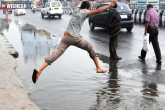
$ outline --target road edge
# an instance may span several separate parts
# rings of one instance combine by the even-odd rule
[[[5,45],[5,37],[2,32],[1,34],[0,32],[0,100],[0,108],[4,110],[22,110],[20,109],[29,110],[40,110],[29,98],[29,94],[28,92],[23,85],[23,82],[18,74],[19,73],[16,73],[15,69],[17,66],[17,62],[15,58],[8,53],[8,50],[6,46]]]

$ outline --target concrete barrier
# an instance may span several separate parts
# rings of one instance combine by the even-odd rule
[[[8,40],[5,40],[6,43],[5,44],[8,50],[8,53],[14,57],[14,58],[18,58],[19,57],[19,53],[15,50],[12,44],[10,44]]]
[[[162,25],[165,26],[165,10],[162,15]]]
[[[134,18],[134,22],[137,23],[143,23],[144,25],[145,21],[146,15],[147,10],[133,9],[131,10]],[[159,20],[158,25],[161,26],[165,26],[165,10],[155,10],[158,12],[159,16]]]
[[[163,26],[163,16],[164,10],[160,10],[159,17],[159,26]]]
[[[135,22],[138,23],[139,23],[139,19],[140,11],[142,10],[137,9],[135,13]]]
[[[138,9],[135,9],[135,10],[133,15],[134,19],[135,24],[136,22],[137,17]]]

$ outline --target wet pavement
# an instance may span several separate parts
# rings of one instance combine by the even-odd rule
[[[41,26],[41,27],[36,27],[20,21],[14,21],[11,16],[11,21],[7,23],[10,25],[8,31],[6,28],[5,20],[0,20],[4,24],[2,32],[18,52],[20,56],[17,58],[18,66],[16,69],[17,73],[21,76],[25,86],[30,93],[30,99],[43,110],[164,110],[165,108],[165,62],[165,51],[162,49],[165,47],[164,28],[160,28],[160,45],[162,52],[163,61],[162,65],[157,65],[152,45],[145,62],[139,60],[137,57],[140,53],[142,42],[141,34],[143,33],[143,25],[135,24],[133,31],[130,34],[123,29],[120,34],[119,40],[118,53],[123,59],[119,61],[110,59],[108,49],[108,39],[106,31],[100,28],[96,28],[95,31],[89,31],[88,22],[86,21],[82,30],[82,36],[90,42],[92,43],[97,53],[97,55],[101,64],[108,72],[103,74],[101,73],[96,73],[95,67],[87,52],[72,46],[68,48],[66,52],[54,63],[46,69],[43,72],[36,84],[34,85],[31,80],[32,72],[34,68],[39,68],[44,61],[44,58],[49,55],[58,44],[61,39],[58,29],[54,29],[54,31],[48,28],[48,30],[42,28],[41,24],[37,24]],[[63,21],[67,21],[70,16],[63,16]],[[43,23],[49,22],[46,18]],[[42,22],[39,19],[37,23]],[[64,30],[64,26],[60,28]]]

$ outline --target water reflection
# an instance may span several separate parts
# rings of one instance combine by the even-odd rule
[[[154,71],[153,71],[151,75],[148,70],[150,69],[145,69],[145,72],[143,69],[142,72],[144,73],[142,79],[143,77],[142,83],[143,81],[143,90],[142,91],[143,95],[148,96],[154,96],[159,97],[159,95],[156,82],[160,83],[157,81],[153,79],[159,74],[159,70],[161,70],[161,65],[159,64],[157,64]],[[159,79],[157,76],[158,79],[156,80],[160,80]]]
[[[113,109],[117,109],[120,102],[121,101],[119,92],[120,88],[120,86],[119,81],[120,83],[118,76],[118,68],[117,63],[118,65],[118,60],[116,60],[110,59],[110,58],[103,55],[97,53],[97,55],[101,61],[102,60],[105,63],[109,63],[109,78],[107,82],[107,87],[102,88],[97,94],[97,99],[96,102],[98,103],[89,109],[94,110],[104,110],[104,109],[108,110]]]
[[[142,85],[143,89],[142,91],[141,91],[143,95],[143,96],[142,100],[138,102],[138,105],[141,105],[144,109],[144,107],[149,109],[156,110],[163,110],[162,106],[160,105],[158,104],[160,104],[159,100],[155,99],[159,97],[159,92],[156,81],[155,80],[151,80],[155,77],[154,75],[155,73],[158,74],[157,72],[160,70],[161,70],[161,65],[156,65],[155,69],[152,73],[151,75],[149,71],[148,70],[150,69],[145,68],[143,68],[142,72],[144,73],[142,78],[143,80],[142,79],[143,87]],[[143,70],[145,69],[145,71]]]
[[[8,32],[9,28],[9,24],[10,24],[12,20],[10,19],[0,19],[0,32],[1,32],[6,29]]]
[[[165,83],[164,77],[165,70],[161,71],[161,66],[150,65],[148,62],[144,63],[138,60],[130,61],[127,60],[126,62],[109,59],[110,58],[101,54],[96,54],[102,62],[109,65],[109,73],[101,74],[92,74],[86,74],[86,71],[80,71],[83,75],[79,77],[81,75],[74,71],[68,71],[68,69],[72,69],[70,66],[66,68],[62,66],[64,63],[68,63],[72,66],[77,68],[77,65],[71,62],[65,62],[67,57],[63,57],[63,59],[56,65],[52,65],[51,68],[46,71],[49,74],[55,67],[59,68],[53,75],[52,80],[50,75],[46,75],[42,77],[46,79],[43,81],[49,81],[54,82],[44,86],[42,84],[41,86],[37,85],[37,91],[30,95],[32,100],[41,108],[43,109],[66,108],[62,110],[70,109],[71,110],[78,109],[89,110],[87,109],[96,110],[165,110],[162,105],[165,105],[164,85]],[[25,83],[25,87],[30,91],[34,91],[35,87],[31,83],[31,72],[35,65],[40,65],[40,61],[42,60],[57,46],[60,39],[46,31],[34,26],[17,21],[9,23],[9,30],[6,34],[10,32],[13,34],[8,34],[8,37],[13,45],[18,50],[19,54],[17,71],[23,78]],[[62,71],[63,69],[63,74],[56,74]],[[2,30],[6,30],[5,24]],[[78,59],[77,61],[81,62],[82,59]],[[65,100],[65,106],[62,105]],[[84,102],[89,104],[81,104]],[[97,79],[94,78],[98,75]],[[49,97],[50,93],[52,97]],[[72,74],[67,74],[70,72]],[[11,35],[14,34],[14,37]],[[52,89],[50,92],[50,88]],[[76,106],[69,106],[74,105]],[[67,55],[70,56],[70,54]]]
[[[46,31],[39,28],[31,25],[29,24],[25,24],[21,22],[17,21],[15,21],[16,25],[20,28],[19,29],[21,35],[21,39],[23,47],[23,54],[25,62],[27,62],[29,60],[36,59],[40,59],[42,60],[51,53],[52,50],[57,47],[58,43],[59,43],[60,39]]]
[[[163,106],[165,103],[160,97],[159,99],[161,93],[158,87],[157,81],[153,80],[159,73],[159,72],[161,69],[161,65],[156,65],[156,67],[151,71],[151,67],[147,64],[143,62],[136,62],[136,64],[130,64],[132,65],[131,67],[137,66],[138,65],[141,70],[142,75],[140,80],[142,83],[142,84],[139,89],[139,85],[135,84],[129,84],[132,83],[132,80],[136,79],[135,82],[138,80],[135,78],[129,79],[128,78],[126,82],[120,75],[124,73],[119,73],[119,69],[125,69],[117,66],[119,62],[120,61],[111,59],[109,57],[99,54],[97,54],[97,55],[101,61],[103,61],[105,63],[109,63],[109,76],[106,87],[104,87],[97,92],[96,104],[91,107],[90,110],[117,110],[115,109],[120,110],[146,110],[163,110],[164,108]],[[126,67],[129,67],[131,65],[126,65]],[[136,90],[136,88],[139,92],[132,90]],[[125,82],[128,85],[124,85]],[[129,87],[130,85],[134,87]],[[165,98],[163,97],[162,97],[163,99]],[[137,85],[137,89],[136,87]]]

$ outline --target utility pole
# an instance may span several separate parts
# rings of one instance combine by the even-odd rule
[[[6,7],[5,12],[5,19],[8,19],[8,9]]]

